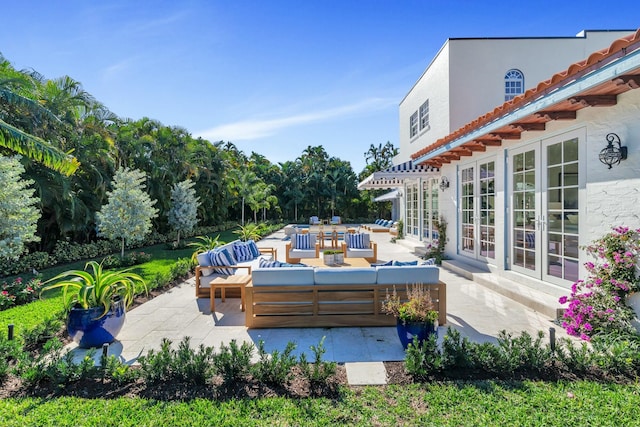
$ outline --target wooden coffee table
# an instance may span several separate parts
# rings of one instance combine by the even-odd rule
[[[344,264],[327,265],[324,263],[324,259],[321,257],[319,258],[301,258],[300,263],[310,266],[317,267],[337,268],[342,267],[346,268],[353,267],[370,267],[370,263],[364,258],[344,258]]]
[[[215,311],[215,292],[216,288],[220,288],[221,292],[221,301],[225,303],[225,288],[238,287],[241,289],[241,310],[245,312],[245,286],[251,282],[251,275],[237,274],[223,277],[218,277],[212,280],[210,284],[210,309],[213,314]]]

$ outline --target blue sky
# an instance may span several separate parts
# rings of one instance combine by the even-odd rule
[[[247,154],[256,151],[276,163],[297,158],[307,146],[323,145],[329,155],[350,161],[357,174],[365,167],[364,154],[371,144],[390,142],[398,146],[398,105],[448,37],[480,37],[574,36],[583,29],[637,29],[637,15],[602,0],[517,2],[438,0],[312,0],[91,1],[37,1],[23,0],[4,3],[0,28],[0,52],[18,69],[33,68],[49,79],[67,75],[82,83],[85,89],[120,117],[136,119],[148,116],[170,126],[182,126],[194,135],[213,141],[231,141]]]

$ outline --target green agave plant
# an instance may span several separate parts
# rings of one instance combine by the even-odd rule
[[[195,242],[189,243],[189,247],[195,248],[195,251],[192,255],[191,261],[195,264],[197,264],[197,256],[201,253],[214,249],[225,244],[225,242],[219,240],[220,236],[219,234],[214,237],[206,236],[198,236],[195,238],[200,240],[199,242]]]
[[[59,288],[63,288],[63,301],[67,310],[77,306],[86,309],[94,307],[103,307],[103,312],[100,317],[106,315],[111,308],[113,301],[118,297],[124,301],[125,307],[130,307],[138,291],[147,292],[147,287],[143,278],[135,273],[131,273],[129,269],[118,271],[107,271],[95,261],[89,261],[85,266],[85,270],[70,270],[62,273],[46,281],[42,291],[43,292]],[[91,270],[87,271],[90,266]]]
[[[239,230],[232,231],[239,236],[241,240],[245,241],[252,240],[257,241],[261,239],[261,235],[260,228],[257,224],[249,223],[244,226],[239,226]]]

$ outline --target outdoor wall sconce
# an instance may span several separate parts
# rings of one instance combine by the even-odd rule
[[[442,175],[439,186],[442,191],[445,191],[445,189],[449,188],[449,181],[447,177]]]
[[[619,164],[623,160],[627,159],[627,147],[621,146],[620,139],[617,134],[613,133],[606,134],[607,145],[599,154],[599,159],[603,164],[607,165],[610,170],[614,164]],[[617,147],[613,145],[614,141],[618,145]]]

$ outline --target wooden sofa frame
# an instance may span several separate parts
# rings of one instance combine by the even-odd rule
[[[369,284],[303,285],[299,286],[285,285],[274,285],[254,286],[250,284],[245,288],[246,319],[246,327],[251,328],[303,327],[347,327],[370,326],[394,326],[397,320],[392,316],[382,312],[382,304],[388,292],[393,292],[394,285],[384,284]],[[427,284],[433,301],[439,314],[439,325],[446,325],[446,284],[440,280],[438,284]],[[406,300],[406,284],[395,285],[398,294],[402,300]]]

